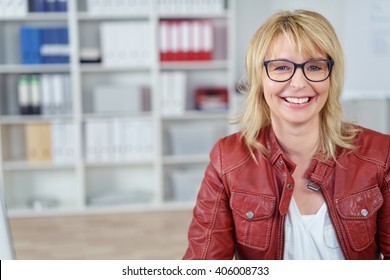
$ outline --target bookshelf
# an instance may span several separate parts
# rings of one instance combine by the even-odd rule
[[[53,215],[124,210],[188,208],[193,206],[196,192],[208,161],[208,153],[215,140],[235,130],[227,123],[235,110],[234,69],[235,0],[197,1],[181,1],[147,0],[117,1],[67,0],[67,11],[33,12],[27,11],[0,18],[0,37],[9,39],[0,43],[0,177],[10,214],[16,216]],[[20,54],[22,47],[19,31],[23,25],[43,28],[65,26],[68,32],[69,63],[25,64]],[[59,109],[44,98],[39,99],[43,111],[39,114],[20,114],[21,76],[40,78],[40,93],[42,98],[45,86],[53,85],[53,79],[67,87],[69,106],[68,110]],[[177,33],[190,38],[191,45],[176,39],[177,46],[161,46],[172,41],[163,38],[162,23],[174,25],[168,32],[169,36]],[[29,158],[31,145],[38,148],[44,142],[42,149],[50,148],[50,156]],[[64,88],[59,98],[54,85],[52,92],[54,104],[64,104]],[[212,38],[207,49],[204,42],[200,51],[192,43]],[[221,93],[227,91],[227,104],[221,101]],[[162,59],[162,54],[168,49],[173,56]],[[46,132],[39,136],[33,133],[37,127]],[[199,111],[199,100],[208,108]],[[207,94],[198,100],[200,88]],[[123,5],[137,5],[131,9],[126,6],[118,8],[119,3]],[[123,52],[120,59],[114,58],[118,52]],[[186,34],[188,28],[194,32],[190,35]],[[144,57],[134,58],[135,52]],[[211,28],[211,36],[206,37]]]

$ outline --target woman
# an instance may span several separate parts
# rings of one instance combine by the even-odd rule
[[[207,168],[198,197],[189,231],[189,246],[183,259],[253,259],[367,259],[390,258],[390,136],[343,122],[339,98],[343,87],[344,65],[342,49],[332,25],[321,15],[311,11],[299,10],[294,12],[279,12],[270,17],[255,33],[249,45],[246,56],[246,70],[248,75],[246,108],[240,119],[241,131],[219,140],[210,153],[211,162]]]

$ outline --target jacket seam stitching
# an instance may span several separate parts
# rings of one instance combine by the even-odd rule
[[[235,169],[246,163],[250,157],[250,154],[247,154],[245,157],[236,163],[224,170],[221,169],[221,176],[233,170],[234,169]]]
[[[385,173],[387,169],[388,170],[390,171],[390,165],[389,167],[390,163],[390,136],[389,138],[388,153],[386,159],[387,157],[387,163],[384,169],[384,177],[385,175],[384,179],[385,183],[389,184],[388,189],[389,191],[390,189],[390,172],[386,175]]]
[[[271,229],[272,221],[269,217],[267,223],[266,237],[265,240],[265,244],[262,246],[258,246],[250,244],[250,240],[252,240],[253,224],[251,221],[247,227],[248,234],[249,235],[245,236],[244,240],[246,240],[249,242],[238,242],[248,247],[260,250],[260,251],[264,251],[269,247],[270,241]]]
[[[213,215],[212,222],[211,222],[206,235],[207,236],[206,243],[203,249],[202,256],[201,254],[201,259],[205,260],[208,252],[209,247],[211,242],[212,230],[215,225],[216,218],[217,214],[216,214],[220,204],[220,200],[222,195],[223,189],[224,188],[221,188],[218,195],[218,198],[215,205],[213,209]]]
[[[360,248],[357,247],[351,235],[350,230],[348,226],[345,221],[342,221],[342,223],[343,223],[349,238],[351,245],[351,246],[354,250],[358,252],[362,251],[368,247],[369,247],[372,242],[373,242],[374,238],[368,242],[368,244]],[[364,229],[367,236],[369,239],[369,233],[367,229],[367,225],[366,225],[363,220]],[[374,226],[374,230],[376,233],[376,223]]]
[[[365,156],[359,153],[355,152],[353,153],[359,158],[366,161],[370,162],[374,164],[379,165],[384,168],[385,164],[383,161],[368,157]]]

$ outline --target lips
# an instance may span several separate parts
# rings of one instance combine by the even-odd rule
[[[283,98],[286,102],[294,104],[304,104],[309,102],[311,98],[309,97],[287,97]]]

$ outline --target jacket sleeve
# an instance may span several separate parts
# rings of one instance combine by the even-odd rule
[[[210,154],[210,163],[207,168],[204,176],[193,213],[193,218],[188,233],[188,237],[189,245],[183,259],[232,259],[234,254],[234,236],[232,216],[231,210],[229,206],[229,197],[227,191],[226,181],[221,173],[222,167],[222,157],[220,147],[220,142],[217,142]]]
[[[390,137],[387,137],[388,141],[388,151],[385,164],[383,185],[382,190],[382,194],[384,198],[384,202],[380,210],[378,221],[378,226],[379,244],[381,252],[385,260],[390,260]]]

